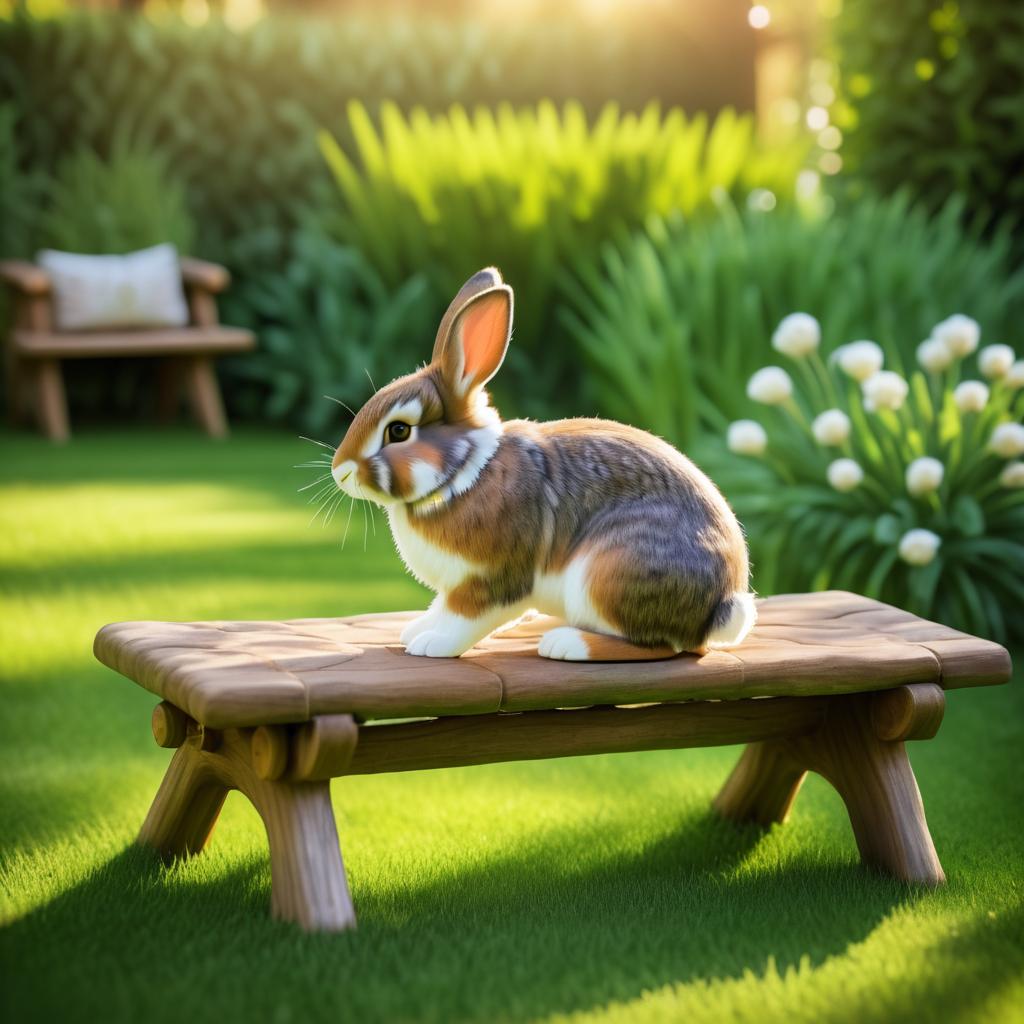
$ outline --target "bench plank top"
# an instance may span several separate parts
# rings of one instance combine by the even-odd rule
[[[908,683],[939,682],[945,689],[1003,683],[1010,679],[1010,660],[1005,648],[858,595],[838,591],[761,598],[758,625],[738,649],[638,663],[578,663],[547,660],[536,655],[537,637],[547,623],[529,621],[486,640],[459,659],[429,659],[406,655],[397,637],[414,612],[282,621],[126,622],[107,625],[97,634],[94,651],[99,660],[207,726],[221,728],[300,722],[318,715],[349,713],[366,720],[598,705],[779,696],[810,696],[885,689]]]

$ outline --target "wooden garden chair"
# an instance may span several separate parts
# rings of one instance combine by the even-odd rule
[[[183,391],[198,422],[211,437],[226,436],[227,425],[213,363],[215,356],[252,350],[256,341],[249,331],[219,325],[216,297],[231,282],[229,272],[219,265],[185,257],[179,261],[191,318],[187,327],[82,331],[57,331],[53,325],[50,277],[42,267],[26,261],[0,261],[0,278],[14,290],[14,323],[6,344],[6,371],[9,418],[18,423],[30,409],[51,441],[66,441],[70,433],[61,362],[68,359],[125,356],[162,358],[158,411],[165,420],[176,412]]]
[[[97,658],[161,698],[151,721],[158,745],[177,749],[138,838],[168,859],[202,851],[229,790],[238,789],[253,803],[268,830],[273,914],[312,930],[340,930],[355,924],[330,799],[330,779],[343,776],[589,754],[746,743],[746,749],[714,803],[725,818],[766,824],[784,821],[809,769],[833,784],[845,803],[863,862],[908,882],[934,885],[945,881],[903,741],[932,739],[942,720],[947,690],[1007,682],[1012,666],[1004,648],[849,592],[774,596],[759,602],[759,622],[739,649],[642,663],[572,663],[542,659],[535,653],[541,622],[530,622],[486,640],[459,660],[407,656],[397,638],[412,613],[276,622],[129,622],[105,626],[95,640]]]

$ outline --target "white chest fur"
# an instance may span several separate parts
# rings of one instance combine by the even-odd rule
[[[422,583],[437,592],[448,593],[481,567],[432,544],[410,524],[408,514],[403,505],[387,507],[390,527],[396,547],[408,570]]]

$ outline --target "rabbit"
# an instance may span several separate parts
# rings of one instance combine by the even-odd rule
[[[576,661],[650,660],[740,644],[754,625],[757,611],[748,584],[748,555],[744,534],[730,506],[707,476],[671,445],[647,432],[614,422],[580,418],[549,422],[501,421],[484,388],[503,363],[512,330],[513,292],[494,267],[474,274],[459,291],[440,323],[430,364],[379,389],[354,417],[332,459],[335,485],[353,497],[373,501],[384,507],[397,549],[412,575],[437,593],[427,611],[408,623],[400,637],[408,655],[457,658],[493,632],[537,611],[565,621],[541,635],[537,652],[543,657]]]

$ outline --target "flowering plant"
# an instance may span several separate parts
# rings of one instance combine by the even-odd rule
[[[722,481],[745,523],[755,556],[755,581],[764,590],[834,587],[857,590],[970,631],[999,638],[1024,634],[1024,427],[1024,364],[1006,344],[980,346],[980,325],[960,313],[940,322],[916,351],[918,365],[906,373],[896,352],[887,353],[872,340],[846,342],[823,358],[819,322],[804,312],[784,317],[771,341],[790,366],[762,367],[748,381],[747,396],[766,408],[759,420],[740,420],[729,425],[726,442],[732,452],[761,463]]]

